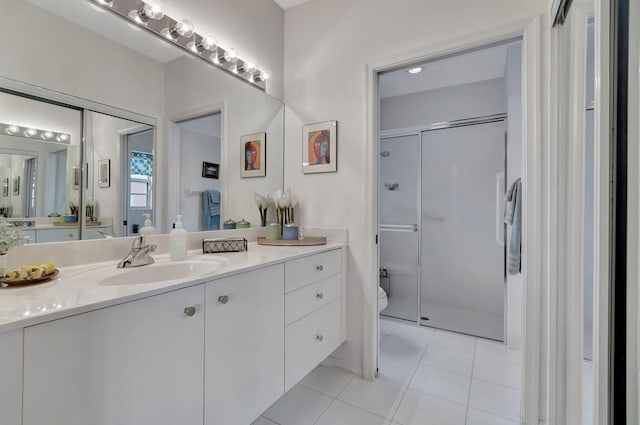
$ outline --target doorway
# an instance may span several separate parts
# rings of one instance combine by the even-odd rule
[[[153,154],[154,138],[154,129],[146,129],[145,130],[122,135],[123,160],[122,193],[123,236],[132,236],[138,234],[145,220],[145,214],[153,215],[153,180],[154,158]]]
[[[379,254],[380,286],[387,294],[388,305],[380,315],[413,322],[416,324],[509,343],[511,348],[520,349],[522,317],[522,280],[520,274],[520,246],[513,251],[515,270],[507,277],[507,248],[513,235],[521,241],[521,222],[517,222],[517,236],[505,223],[505,194],[521,180],[522,147],[521,40],[512,41],[404,68],[380,75],[379,220],[380,249]]]

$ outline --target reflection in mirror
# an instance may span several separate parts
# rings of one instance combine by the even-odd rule
[[[14,59],[0,62],[0,87],[60,101],[76,107],[74,131],[68,130],[72,141],[66,150],[66,162],[61,151],[56,161],[66,164],[55,178],[65,182],[66,193],[51,201],[55,179],[47,178],[45,188],[41,190],[41,175],[38,171],[35,194],[36,217],[45,217],[52,212],[70,213],[69,201],[85,201],[76,208],[89,218],[89,226],[82,219],[82,238],[135,235],[144,224],[142,214],[151,211],[155,227],[162,233],[170,230],[176,214],[182,214],[188,231],[212,229],[227,219],[245,219],[258,226],[260,219],[253,192],[264,194],[283,188],[283,143],[284,105],[256,87],[215,68],[104,10],[95,8],[92,1],[3,0],[3,12],[0,16],[0,36],[10,40],[17,33],[21,33],[21,43],[1,43],[0,56]],[[244,178],[239,174],[242,163],[241,137],[257,133],[266,133],[266,177]],[[182,132],[188,121],[212,115],[218,117],[219,124],[212,140],[219,137],[219,148],[206,147],[208,153],[199,154],[192,139],[182,140]],[[217,191],[220,195],[217,213],[205,221],[203,191]],[[150,175],[131,173],[131,155],[150,163]],[[86,144],[84,148],[84,159],[80,161],[81,121],[82,109],[92,110],[85,117]],[[202,176],[203,163],[216,164],[218,179]],[[133,147],[146,135],[155,141],[152,149]],[[55,42],[43,53],[41,41],[48,38],[55,33]],[[42,125],[38,128],[63,131],[59,125]],[[66,240],[79,235],[75,229],[63,235]],[[37,170],[46,166],[39,155],[35,162]],[[34,66],[33,57],[40,63],[46,62],[46,66]],[[108,149],[103,142],[108,138],[113,142]],[[139,123],[151,124],[154,129],[142,127]],[[81,175],[85,176],[82,184],[76,181]],[[29,156],[26,152],[8,152]],[[2,139],[0,146],[8,148]]]
[[[84,198],[85,202],[85,215],[87,229],[83,234],[85,240],[97,235],[108,236],[132,236],[138,234],[144,223],[144,214],[150,214],[153,218],[153,171],[154,163],[153,159],[155,132],[153,127],[128,120],[88,110],[85,114],[86,143],[85,148],[85,156],[88,167],[87,187]]]
[[[33,227],[37,224],[42,228],[53,228],[64,220],[75,221],[75,217],[72,213],[72,206],[78,204],[80,197],[80,187],[79,174],[74,172],[80,168],[81,111],[0,91],[0,113],[4,122],[0,138],[0,215]],[[76,232],[71,232],[77,239],[77,223],[69,227],[75,227]]]

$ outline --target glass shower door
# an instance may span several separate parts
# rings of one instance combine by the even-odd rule
[[[380,239],[380,286],[388,293],[388,307],[380,313],[388,316],[417,322],[418,316],[419,235],[418,228],[419,206],[419,135],[405,136],[382,139],[380,143],[380,179],[379,183],[380,227],[379,231]]]
[[[421,324],[502,341],[504,337],[505,297],[505,263],[503,214],[506,124],[504,121],[422,132],[421,280]]]

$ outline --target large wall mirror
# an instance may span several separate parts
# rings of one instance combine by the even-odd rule
[[[283,187],[284,105],[257,88],[190,55],[87,0],[5,0],[0,18],[0,35],[15,42],[0,44],[0,54],[6,59],[0,65],[0,214],[22,224],[33,242],[42,242],[136,235],[144,224],[144,215],[150,213],[160,233],[169,231],[177,213],[181,215],[188,231],[217,230],[226,219],[246,219],[256,226],[260,222],[253,191],[264,194]],[[34,137],[24,136],[27,129],[38,130]],[[9,125],[18,128],[21,134],[10,134]],[[259,166],[261,172],[244,172]],[[63,133],[65,140],[56,140]]]

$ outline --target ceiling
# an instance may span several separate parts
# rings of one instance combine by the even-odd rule
[[[500,78],[504,78],[507,52],[507,44],[471,52],[439,60],[427,62],[419,65],[413,64],[402,69],[386,73],[380,75],[379,85],[381,98],[403,95],[447,87]],[[408,74],[407,69],[420,66],[424,69],[419,74]]]
[[[145,55],[161,63],[167,63],[185,54],[181,50],[150,35],[136,26],[114,16],[110,13],[85,0],[66,0],[62,1],[40,0],[27,0],[28,2],[85,28],[100,35]]]
[[[309,1],[310,0],[275,0],[273,1],[284,10],[286,10],[294,7]]]

